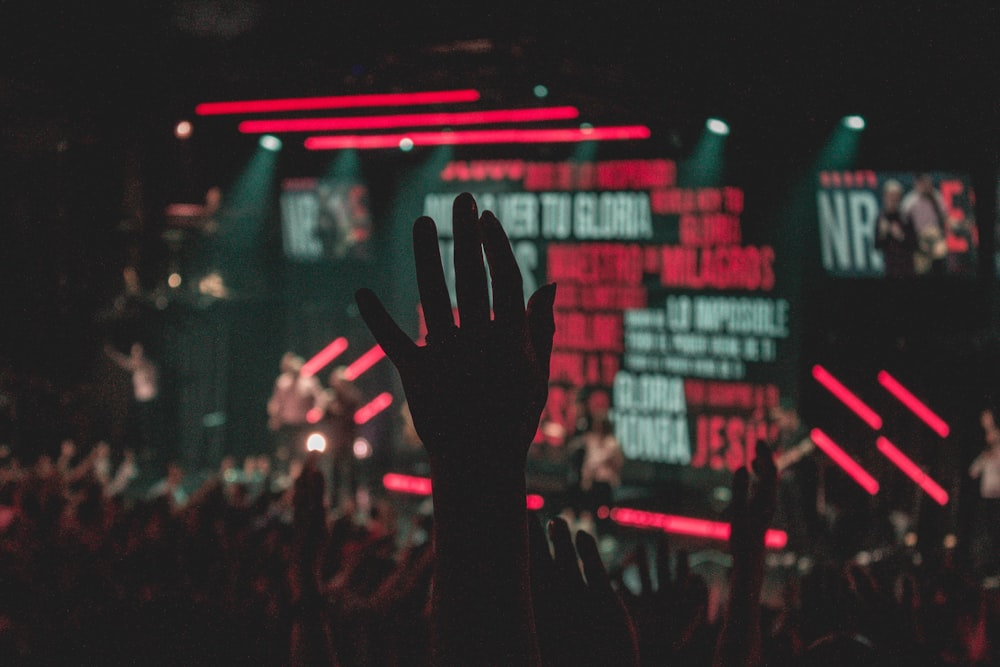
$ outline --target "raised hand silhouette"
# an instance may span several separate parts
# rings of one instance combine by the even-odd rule
[[[403,332],[371,290],[360,289],[355,296],[363,319],[399,372],[416,430],[427,449],[433,486],[435,563],[431,610],[433,660],[438,664],[471,665],[530,665],[539,662],[528,580],[528,551],[524,472],[526,455],[545,403],[554,324],[552,310],[556,286],[547,284],[532,295],[525,310],[521,275],[502,224],[488,211],[480,217],[473,196],[464,193],[455,199],[453,214],[455,279],[460,325],[456,325],[443,272],[435,222],[423,216],[412,227],[417,279],[428,332],[426,345],[418,346]],[[487,263],[492,285],[494,315],[491,320],[486,273]]]

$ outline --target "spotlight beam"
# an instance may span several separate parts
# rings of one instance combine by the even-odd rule
[[[572,120],[579,116],[578,108],[570,106],[554,107],[462,112],[453,112],[326,118],[275,119],[271,120],[246,120],[239,123],[239,132],[247,134],[291,132],[312,132],[385,129],[415,127],[535,122],[559,120]]]
[[[945,438],[949,435],[950,429],[947,423],[925,404],[921,401],[886,371],[882,370],[878,374],[878,381],[887,390],[941,437]]]
[[[199,103],[195,108],[196,115],[226,115],[250,113],[262,113],[354,108],[410,106],[473,102],[479,101],[480,95],[478,91],[471,89],[430,91],[410,93],[373,94],[300,98],[290,98]]]
[[[882,425],[882,418],[857,396],[824,368],[817,364],[812,369],[813,376],[816,380],[864,421],[874,430],[880,429]]]
[[[941,506],[947,504],[949,497],[947,492],[934,480],[921,469],[913,460],[908,457],[886,438],[880,436],[876,443],[879,450],[885,456]]]
[[[412,141],[414,146],[558,143],[575,143],[593,141],[637,140],[650,138],[651,133],[648,127],[639,125],[629,126],[610,126],[586,128],[470,130],[459,131],[419,132],[382,135],[348,135],[307,137],[304,145],[308,150],[377,149],[398,148],[404,139]]]
[[[841,449],[831,438],[818,428],[814,428],[810,433],[812,441],[867,492],[871,495],[877,494],[879,490],[879,484],[868,472]]]
[[[646,511],[623,507],[610,509],[610,518],[620,525],[632,527],[658,529],[670,534],[677,534],[723,541],[728,541],[731,533],[730,523]],[[784,548],[787,543],[787,532],[776,529],[768,529],[765,534],[765,546],[774,549]]]

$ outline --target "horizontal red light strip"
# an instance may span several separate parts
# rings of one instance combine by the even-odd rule
[[[729,523],[659,513],[626,508],[613,508],[610,512],[611,519],[621,525],[634,527],[659,529],[670,534],[677,534],[726,541],[730,538],[731,527]],[[787,545],[787,532],[775,529],[768,529],[765,534],[765,547],[779,549]]]
[[[383,392],[377,396],[368,403],[360,408],[355,412],[354,419],[355,423],[359,425],[366,423],[388,407],[392,403],[393,399],[392,395],[388,392]]]
[[[352,382],[386,356],[381,346],[375,345],[348,366],[344,371],[344,379]]]
[[[882,370],[878,374],[878,381],[885,388],[941,437],[944,438],[948,436],[950,431],[949,425],[886,371]]]
[[[849,456],[830,438],[821,429],[815,428],[810,433],[812,441],[865,490],[873,496],[879,492],[879,483],[861,466]]]
[[[239,131],[248,134],[266,133],[365,130],[414,127],[534,122],[576,119],[579,115],[579,110],[571,106],[481,111],[432,113],[330,118],[277,119],[273,120],[249,120],[239,123]]]
[[[386,490],[417,495],[430,495],[432,491],[432,483],[430,479],[425,477],[413,476],[396,473],[388,473],[383,476],[383,485]],[[537,494],[526,494],[526,508],[530,510],[538,510],[544,507],[544,498]]]
[[[935,481],[931,478],[915,463],[886,438],[880,436],[877,440],[877,446],[880,452],[884,455],[904,473],[927,493],[934,501],[943,506],[948,502],[949,497],[947,492]]]
[[[430,495],[432,489],[431,480],[428,478],[412,476],[394,473],[388,473],[383,476],[383,485],[386,490],[417,495]]]
[[[405,139],[412,141],[414,146],[423,146],[491,144],[569,143],[576,142],[644,139],[650,138],[650,129],[645,126],[609,126],[607,127],[547,129],[509,129],[420,132],[380,135],[313,136],[305,139],[305,147],[310,150],[373,149],[399,148],[401,142]]]
[[[310,377],[314,375],[347,349],[348,345],[347,339],[343,337],[339,337],[331,342],[319,352],[306,362],[302,366],[300,373],[303,377]]]
[[[479,92],[472,89],[431,91],[409,93],[398,93],[275,99],[219,102],[210,102],[198,104],[195,108],[196,115],[216,115],[300,111],[327,109],[409,106],[472,102],[480,100]]]
[[[882,420],[880,416],[824,368],[819,365],[815,365],[812,370],[813,377],[837,398],[869,425],[873,429],[878,430],[882,425]]]

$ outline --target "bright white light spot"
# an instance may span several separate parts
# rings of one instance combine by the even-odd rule
[[[371,456],[373,452],[372,446],[367,439],[358,437],[353,444],[353,452],[356,459],[365,459]]]
[[[706,128],[711,132],[718,135],[725,136],[730,133],[729,125],[723,120],[716,118],[709,118],[706,122]]]
[[[306,440],[306,450],[312,452],[324,452],[327,444],[326,438],[321,433],[311,433]]]
[[[548,96],[549,92],[547,86],[540,84],[533,87],[533,93],[537,98],[542,99]]]
[[[263,135],[259,141],[259,145],[263,148],[270,151],[277,151],[281,149],[282,143],[280,139],[272,135]]]
[[[408,152],[413,149],[414,145],[413,140],[408,137],[405,137],[400,140],[399,144],[399,148],[404,152]]]
[[[176,138],[182,140],[188,139],[192,134],[193,128],[192,123],[186,120],[182,120],[175,125],[174,132]]]
[[[858,131],[863,130],[866,126],[866,121],[861,115],[850,115],[844,117],[842,121],[845,127]]]
[[[182,283],[182,278],[180,274],[175,272],[170,274],[168,278],[168,285],[172,288],[177,289]]]

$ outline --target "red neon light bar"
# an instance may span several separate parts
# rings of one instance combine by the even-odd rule
[[[849,456],[830,438],[821,429],[815,428],[810,432],[811,439],[823,451],[854,480],[871,495],[877,494],[879,490],[879,483],[861,466]]]
[[[479,101],[480,93],[473,89],[432,91],[405,93],[372,94],[299,98],[291,98],[200,103],[195,108],[196,115],[219,115],[336,109],[374,107],[412,106],[472,102]]]
[[[576,119],[579,115],[579,110],[571,106],[481,111],[408,114],[330,118],[314,118],[259,120],[249,120],[239,123],[239,132],[248,134],[267,133],[366,130],[414,127],[534,122]]]
[[[386,356],[381,346],[375,345],[348,366],[344,371],[344,378],[352,382]]]
[[[869,425],[872,429],[879,430],[883,424],[880,416],[824,368],[818,364],[813,367],[812,372],[814,378],[837,398]]]
[[[915,463],[886,438],[880,436],[877,440],[877,446],[880,452],[884,455],[904,473],[927,493],[934,501],[943,507],[948,501],[949,497],[947,492],[935,481],[931,478]]]
[[[310,377],[314,375],[347,349],[348,345],[347,339],[343,337],[339,337],[331,342],[319,352],[303,364],[300,374],[304,377]]]
[[[717,540],[728,541],[732,529],[729,523],[659,513],[626,508],[614,508],[609,511],[611,519],[621,525],[633,527],[658,529],[671,534],[678,534]],[[768,529],[765,534],[765,546],[774,549],[784,548],[787,543],[787,532],[776,529]]]
[[[878,374],[878,381],[885,388],[941,437],[944,438],[948,436],[950,431],[948,424],[886,371],[882,370]]]
[[[398,148],[404,139],[412,141],[414,146],[553,143],[564,143],[597,141],[648,139],[651,133],[647,126],[608,126],[606,127],[545,129],[512,129],[470,130],[447,132],[418,132],[402,134],[370,135],[316,136],[305,139],[305,147],[310,150],[375,149]]]
[[[360,408],[355,412],[354,419],[355,423],[359,425],[366,423],[388,407],[392,403],[393,399],[392,395],[388,392],[382,392],[368,403]]]
[[[417,495],[430,495],[432,491],[432,483],[429,478],[393,473],[388,473],[383,476],[383,485],[386,490]],[[544,498],[537,494],[526,494],[526,509],[531,510],[538,510],[544,507]]]
[[[541,510],[544,506],[544,499],[541,495],[535,494],[526,494],[526,506],[528,510]]]
[[[383,485],[385,489],[392,491],[417,495],[430,495],[432,488],[430,478],[419,477],[393,473],[388,473],[383,476]]]

